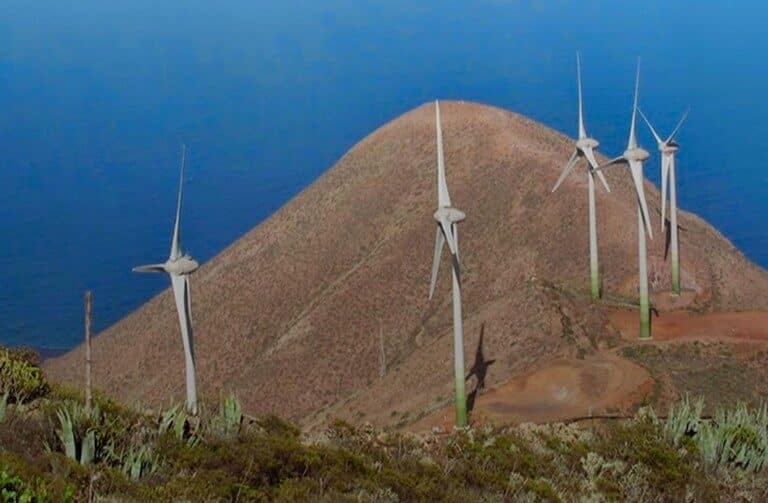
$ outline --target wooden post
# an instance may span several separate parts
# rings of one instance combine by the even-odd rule
[[[386,355],[383,330],[380,326],[379,337],[380,346],[379,361],[380,368],[379,370],[379,374],[382,378],[386,375],[387,369]]]
[[[92,407],[92,390],[91,367],[92,360],[91,357],[91,339],[92,317],[92,295],[91,291],[86,291],[85,296],[85,381],[85,405],[86,411],[90,414]]]

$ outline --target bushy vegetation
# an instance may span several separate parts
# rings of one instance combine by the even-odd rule
[[[603,501],[768,500],[768,466],[765,461],[768,411],[741,406],[718,412],[712,420],[702,418],[703,402],[687,398],[675,404],[666,420],[660,420],[651,409],[645,409],[632,421],[588,424],[523,425],[501,429],[482,427],[446,434],[411,435],[336,422],[321,433],[309,435],[277,417],[245,418],[236,397],[230,396],[193,418],[178,404],[156,413],[133,411],[99,395],[92,411],[86,411],[77,392],[46,384],[47,393],[20,401],[11,401],[0,425],[0,495],[4,501],[87,501],[103,497],[120,501]]]
[[[6,467],[0,470],[0,496],[3,502],[14,503],[31,503],[46,501],[46,495],[39,493],[32,487],[31,487]]]
[[[764,405],[756,409],[750,409],[742,402],[732,409],[720,408],[709,421],[702,419],[703,399],[691,400],[687,395],[683,400],[672,406],[664,428],[666,438],[678,447],[685,440],[693,444],[709,467],[729,466],[755,472],[768,469],[768,408]]]
[[[0,393],[7,394],[10,399],[19,403],[37,398],[46,394],[48,390],[48,386],[37,363],[37,359],[26,351],[12,351],[0,347]]]

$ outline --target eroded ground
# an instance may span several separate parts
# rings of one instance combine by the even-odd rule
[[[631,414],[640,404],[649,403],[662,412],[671,401],[686,393],[704,396],[709,409],[742,401],[757,406],[768,393],[768,312],[738,312],[699,314],[689,311],[675,311],[658,314],[653,320],[653,338],[649,341],[638,341],[637,311],[615,308],[609,315],[610,324],[621,336],[619,345],[604,349],[584,358],[559,358],[517,376],[495,388],[471,397],[472,419],[475,424],[498,424],[561,421],[594,416]],[[453,407],[447,406],[410,425],[415,430],[450,428],[453,423]]]

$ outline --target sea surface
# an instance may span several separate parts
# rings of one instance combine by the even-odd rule
[[[759,1],[533,2],[509,0],[445,1],[296,0],[150,1],[144,0],[5,0],[0,3],[0,344],[69,348],[82,338],[82,298],[86,288],[94,291],[96,330],[109,326],[169,285],[167,276],[131,274],[132,265],[164,261],[169,251],[181,143],[188,145],[188,171],[183,218],[183,246],[201,261],[208,260],[307,186],[366,134],[406,111],[435,98],[475,100],[514,110],[574,136],[576,132],[575,52],[582,51],[587,128],[608,156],[619,153],[626,143],[636,57],[642,56],[641,106],[665,135],[689,105],[692,113],[679,135],[678,179],[680,205],[710,221],[754,261],[768,267],[768,63],[768,4]],[[645,173],[658,184],[659,159],[651,135],[643,127],[640,140],[653,154]]]

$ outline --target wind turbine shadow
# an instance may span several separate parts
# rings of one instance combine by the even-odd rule
[[[670,249],[671,239],[671,222],[669,218],[665,218],[665,238],[664,257],[664,261],[667,261]],[[687,229],[679,224],[677,226],[678,231],[687,232]]]
[[[485,379],[488,373],[488,369],[496,360],[486,360],[483,351],[484,330],[485,324],[481,323],[480,334],[475,356],[475,360],[468,374],[465,379],[466,382],[474,375],[476,379],[475,389],[467,396],[467,408],[468,412],[472,412],[478,393],[485,389]]]

